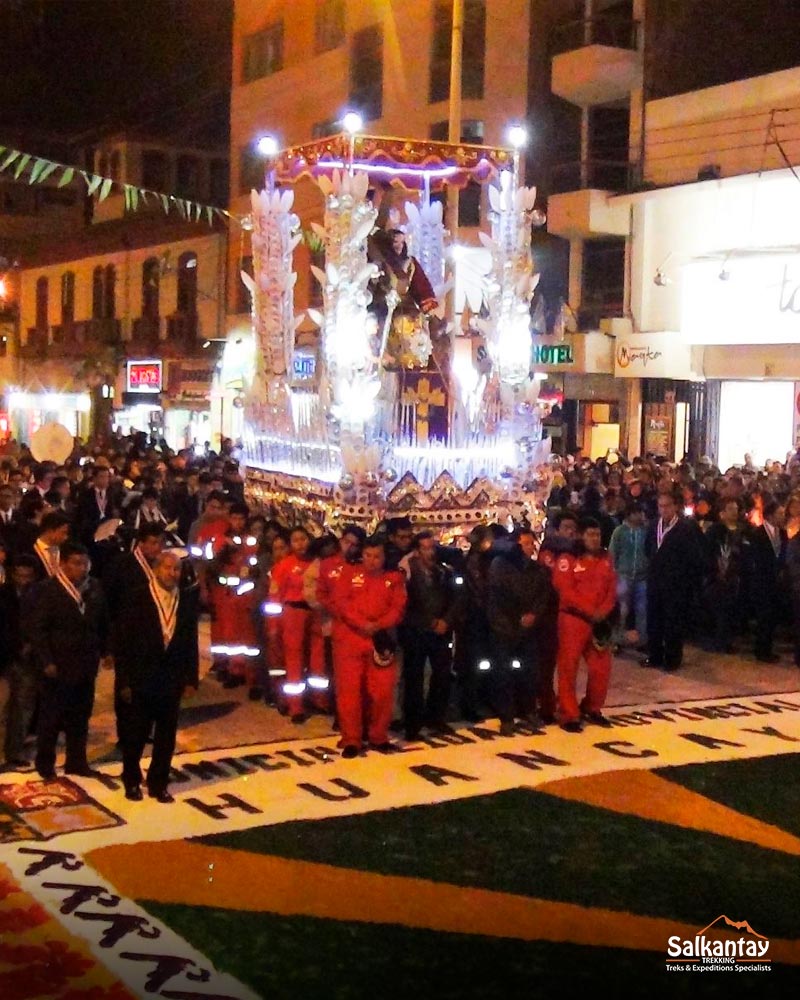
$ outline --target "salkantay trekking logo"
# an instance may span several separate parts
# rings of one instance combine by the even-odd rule
[[[721,915],[691,938],[682,938],[677,934],[668,939],[666,971],[681,972],[756,972],[771,971],[771,961],[768,955],[770,943],[767,938],[753,930],[748,921],[733,921],[725,915]],[[735,937],[732,931],[746,932]]]

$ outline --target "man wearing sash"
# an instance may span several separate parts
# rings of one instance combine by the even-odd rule
[[[142,800],[140,762],[148,735],[154,725],[152,758],[147,774],[148,795],[165,804],[174,801],[168,789],[169,772],[175,747],[180,701],[183,693],[197,687],[199,658],[198,654],[197,603],[179,588],[181,573],[180,557],[167,549],[155,558],[147,587],[135,590],[118,606],[112,630],[112,647],[114,655],[116,704],[123,759],[123,780],[126,798],[135,801]]]
[[[46,780],[55,779],[56,745],[59,733],[64,731],[66,739],[65,773],[89,777],[95,776],[87,761],[88,728],[94,701],[95,682],[100,658],[105,655],[108,626],[106,604],[99,584],[89,576],[89,558],[85,547],[68,541],[61,547],[59,568],[55,575],[41,584],[31,610],[29,632],[34,659],[41,671],[36,766],[39,775]]]
[[[40,524],[38,535],[33,545],[33,552],[37,569],[37,580],[43,580],[51,578],[58,572],[60,563],[59,551],[61,546],[67,541],[69,535],[70,523],[68,516],[61,512],[56,511],[44,515]]]

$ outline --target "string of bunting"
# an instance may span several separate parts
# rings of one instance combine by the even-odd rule
[[[161,205],[166,215],[173,207],[185,221],[199,221],[204,217],[211,226],[215,217],[241,225],[241,218],[222,208],[129,184],[96,174],[75,166],[58,162],[13,148],[0,145],[0,174],[12,168],[14,179],[18,180],[28,171],[28,184],[43,183],[57,171],[62,171],[56,188],[64,188],[71,184],[76,178],[85,182],[88,196],[97,198],[102,203],[115,188],[123,193],[126,211],[135,212],[140,204],[147,205],[152,201]]]

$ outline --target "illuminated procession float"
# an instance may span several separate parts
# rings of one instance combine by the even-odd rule
[[[539,524],[549,484],[548,441],[542,441],[531,347],[531,301],[537,281],[531,254],[531,227],[544,221],[535,207],[536,190],[520,184],[518,150],[381,138],[352,132],[282,151],[270,159],[265,190],[251,194],[252,276],[241,272],[252,300],[253,359],[244,381],[244,460],[249,498],[284,515],[330,526],[355,520],[371,527],[383,518],[406,514],[419,524],[455,532],[484,521],[510,517]],[[446,186],[455,194],[470,181],[488,185],[491,233],[479,233],[484,263],[459,326],[445,321],[445,301],[453,286],[442,204],[434,196]],[[294,251],[304,236],[295,208],[295,184],[311,177],[324,196],[324,218],[309,229],[320,267],[311,267],[322,289],[322,308],[296,314]],[[311,317],[317,332],[298,338],[299,327]]]

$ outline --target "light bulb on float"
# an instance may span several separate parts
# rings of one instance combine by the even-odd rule
[[[265,161],[265,187],[270,192],[274,191],[275,185],[274,162],[279,152],[279,144],[275,136],[267,134],[260,137],[256,143],[256,151]]]
[[[364,126],[364,122],[362,116],[357,112],[352,110],[345,113],[342,119],[342,124],[344,129],[349,135],[349,154],[348,171],[352,176],[355,154],[355,138],[356,134],[362,131]]]

